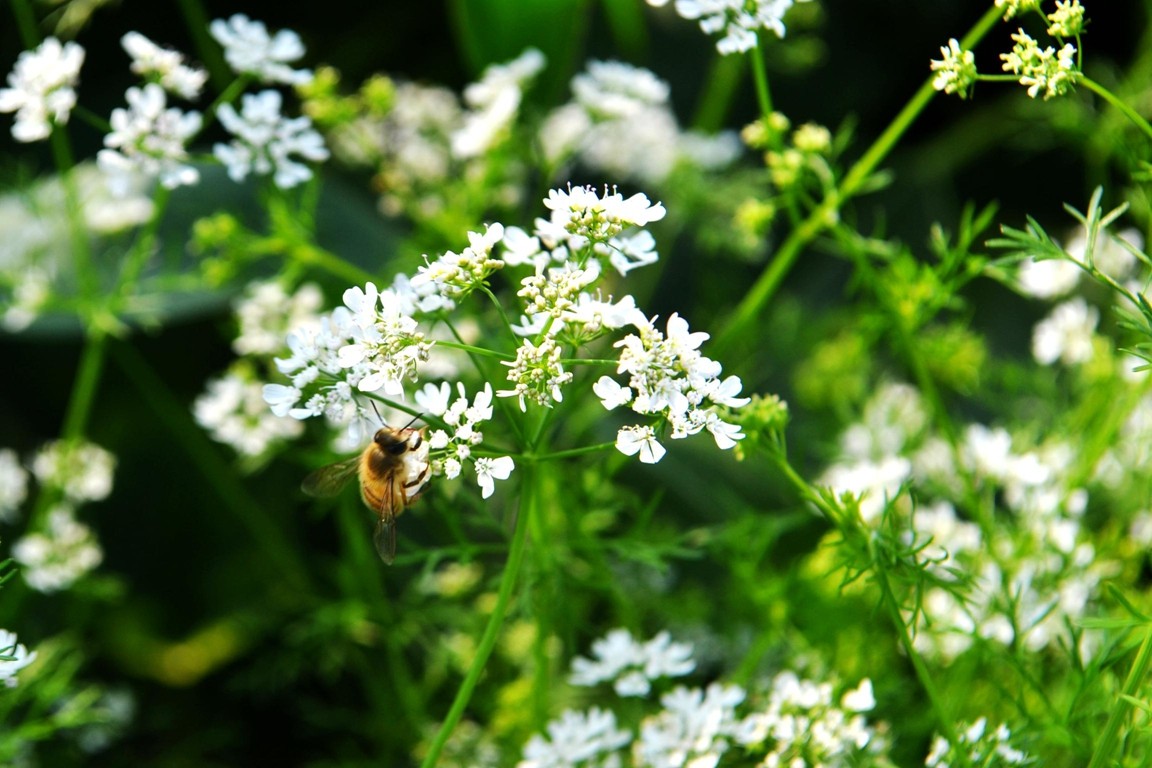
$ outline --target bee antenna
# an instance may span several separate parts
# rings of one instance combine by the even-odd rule
[[[377,408],[374,400],[369,400],[370,404],[378,419],[381,424],[385,423]]]
[[[422,412],[413,417],[404,428],[408,428],[423,416]]]

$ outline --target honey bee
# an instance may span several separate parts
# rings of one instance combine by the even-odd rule
[[[386,564],[394,562],[396,547],[396,519],[408,505],[414,502],[423,490],[429,476],[428,445],[424,438],[425,427],[413,428],[409,425],[402,428],[383,427],[377,430],[371,443],[357,456],[321,468],[308,475],[302,482],[302,490],[311,496],[324,497],[336,495],[354,475],[358,475],[362,500],[367,507],[379,516],[372,541],[379,555]]]

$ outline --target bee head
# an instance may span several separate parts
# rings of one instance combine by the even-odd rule
[[[374,442],[384,451],[389,454],[398,456],[404,454],[408,449],[408,441],[399,435],[399,431],[387,428],[381,428],[376,433],[374,437]]]

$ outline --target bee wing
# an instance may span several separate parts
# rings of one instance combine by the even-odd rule
[[[356,456],[318,469],[306,476],[302,482],[301,487],[302,491],[310,496],[325,497],[336,495],[358,471],[360,458]]]
[[[396,550],[396,519],[390,510],[382,512],[374,531],[373,540],[377,552],[384,563],[390,565],[394,562]]]

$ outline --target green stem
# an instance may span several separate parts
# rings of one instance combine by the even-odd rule
[[[76,439],[83,435],[98,385],[105,357],[106,335],[96,330],[86,338],[68,405],[62,430],[62,437],[66,440]]]
[[[921,86],[892,122],[847,173],[838,187],[821,202],[781,245],[772,261],[737,306],[714,343],[713,353],[721,357],[745,332],[762,312],[808,242],[838,219],[838,211],[859,189],[923,110],[936,93],[930,76]],[[1000,18],[1001,10],[993,5],[963,38],[960,46],[970,50]]]
[[[543,454],[539,454],[532,456],[533,460],[541,462],[584,455],[589,453],[598,452],[615,447],[615,442],[611,441],[570,449]]]
[[[766,119],[773,114],[773,106],[769,88],[762,49],[758,40],[756,45],[749,52],[749,59],[752,69],[756,93],[762,116]]]
[[[1125,683],[1122,693],[1113,708],[1100,739],[1097,744],[1088,768],[1104,768],[1113,764],[1112,756],[1117,746],[1119,730],[1131,707],[1130,700],[1137,696],[1152,661],[1152,625],[1145,629],[1145,635]]]
[[[939,731],[950,744],[959,744],[952,718],[948,714],[941,695],[934,682],[922,658],[915,648],[907,626],[883,565],[876,558],[873,572],[881,590],[883,601],[898,635],[907,657],[911,662],[917,677],[931,704],[936,716],[936,724]]]
[[[464,713],[498,638],[504,622],[524,556],[530,519],[535,516],[539,502],[537,469],[530,464],[523,468],[521,500],[507,562],[501,580],[495,605],[477,648],[475,656],[446,717],[433,740],[421,764],[421,768],[431,768],[435,766],[446,743]]]
[[[508,354],[485,348],[475,346],[464,343],[460,343],[437,339],[434,343],[437,346],[463,351],[472,354],[496,358],[503,360],[515,360],[515,355]]]
[[[1081,74],[1077,81],[1112,105],[1143,131],[1146,136],[1152,139],[1152,125],[1130,106],[1110,91],[1095,81]]]

